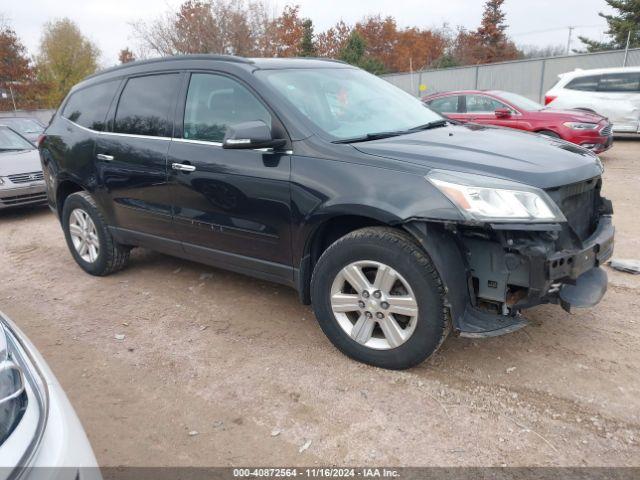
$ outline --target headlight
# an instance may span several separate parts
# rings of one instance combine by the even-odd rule
[[[48,405],[48,395],[46,383],[33,359],[33,355],[14,332],[10,323],[0,314],[0,463],[3,467],[14,466],[27,467],[40,442],[46,424]]]
[[[439,170],[432,170],[425,178],[437,188],[455,204],[463,215],[469,220],[499,222],[559,222],[566,221],[565,217],[557,206],[543,190],[522,184],[492,177]]]
[[[571,129],[578,130],[594,130],[598,128],[598,124],[591,123],[571,122],[567,122],[563,124],[563,125]]]
[[[0,178],[0,185],[3,185],[4,184],[4,180],[1,176]]]

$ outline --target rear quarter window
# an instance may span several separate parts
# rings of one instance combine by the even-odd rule
[[[620,93],[629,92],[629,93],[636,92],[640,92],[640,72],[624,72],[626,73],[608,74],[602,75],[597,89],[602,92],[622,92]]]
[[[179,74],[160,74],[130,78],[124,88],[120,97],[116,113],[114,128],[115,132],[150,136],[169,137],[173,134],[171,115],[177,93],[179,78]]]
[[[98,131],[104,130],[107,112],[118,87],[120,80],[115,80],[87,87],[72,93],[63,109],[62,114],[63,117],[77,124],[90,129]]]

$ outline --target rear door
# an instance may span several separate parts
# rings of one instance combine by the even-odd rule
[[[222,73],[208,72],[192,72],[188,80],[187,93],[178,114],[182,124],[170,147],[168,158],[170,182],[172,186],[174,221],[187,254],[203,261],[277,281],[291,282],[292,277],[290,231],[290,175],[291,161],[290,152],[223,149],[221,143],[228,127],[242,122],[261,120],[271,127],[274,138],[288,138],[284,128],[262,100],[246,85],[236,78]]]
[[[598,113],[607,116],[613,125],[616,131],[638,132],[640,121],[640,72],[625,72],[619,73],[603,74],[600,78],[597,95],[600,110]]]
[[[167,155],[173,130],[173,120],[181,77],[180,73],[172,72],[132,77],[127,79],[120,94],[109,130],[97,136],[95,152],[98,180],[109,199],[116,226],[131,234],[135,233],[144,234],[146,244],[157,237],[174,237],[171,215],[171,204],[167,178]]]

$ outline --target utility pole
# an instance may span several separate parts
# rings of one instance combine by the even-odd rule
[[[570,54],[570,50],[572,37],[572,33],[575,28],[574,26],[569,26],[568,29],[569,30],[568,34],[568,38],[566,51],[566,55],[568,55]]]
[[[9,90],[11,97],[13,105],[14,111],[14,112],[17,111],[15,100],[13,92],[11,85],[9,85]]]
[[[628,33],[625,50],[625,53],[623,63],[623,67],[626,67],[627,63],[628,56],[628,52],[630,43],[631,30],[629,30]]]

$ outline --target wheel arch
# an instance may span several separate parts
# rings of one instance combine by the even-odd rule
[[[295,281],[301,302],[306,305],[310,304],[310,285],[313,268],[324,251],[335,241],[351,232],[362,228],[376,226],[396,226],[400,221],[394,217],[384,212],[379,212],[375,209],[353,211],[349,209],[345,209],[326,216],[315,224],[306,236],[303,249],[301,253],[299,267],[296,271]]]
[[[59,182],[56,189],[55,199],[56,203],[56,210],[58,214],[59,219],[62,219],[62,214],[64,203],[69,196],[74,193],[81,191],[85,191],[87,190],[77,182],[69,179],[66,179]]]

